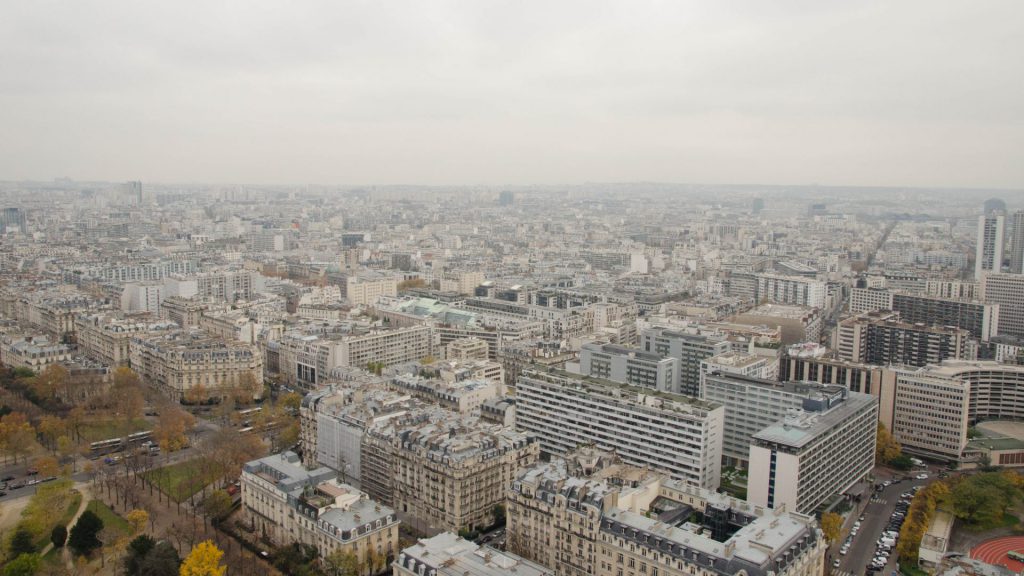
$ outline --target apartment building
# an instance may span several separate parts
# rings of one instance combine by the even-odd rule
[[[536,462],[541,447],[534,435],[515,431],[510,428],[483,423],[474,417],[462,417],[436,407],[433,411],[422,411],[403,419],[395,419],[366,430],[361,445],[361,486],[374,498],[394,507],[412,527],[423,532],[474,530],[493,525],[495,506],[505,503],[506,492],[517,471]]]
[[[130,343],[133,336],[139,334],[156,333],[176,329],[177,325],[170,322],[148,322],[141,319],[105,312],[97,312],[88,314],[80,314],[76,319],[77,344],[80,350],[90,357],[110,366],[127,365],[130,360]]]
[[[997,304],[930,295],[901,293],[878,288],[855,288],[851,290],[850,312],[857,314],[878,310],[891,310],[898,313],[901,321],[914,324],[920,323],[928,325],[949,326],[967,330],[973,338],[985,341],[996,335],[999,319],[999,305]]]
[[[397,390],[428,400],[454,412],[465,413],[472,413],[480,410],[483,403],[499,395],[500,380],[481,380],[477,379],[454,381],[447,381],[407,375],[393,377],[389,382],[389,386]]]
[[[593,444],[604,450],[614,450],[629,464],[652,467],[699,486],[714,490],[719,486],[725,409],[720,405],[685,396],[570,373],[553,369],[523,369],[516,387],[516,429],[539,436],[543,451],[554,455],[565,454],[584,444]]]
[[[775,304],[766,303],[730,318],[731,323],[759,326],[767,326],[779,329],[782,344],[791,344],[811,341],[815,342],[820,340],[824,324],[824,320],[821,309],[807,306]]]
[[[614,454],[588,448],[521,471],[510,489],[507,526],[507,550],[551,569],[558,576],[729,576],[739,574],[774,574],[780,576],[823,575],[826,545],[812,517],[779,508],[774,510],[725,496],[649,470],[622,464]]]
[[[661,391],[674,391],[679,362],[677,358],[665,357],[639,350],[611,344],[604,344],[587,342],[581,346],[579,368],[581,374]]]
[[[251,394],[254,399],[261,398],[263,391],[263,356],[255,345],[212,338],[202,332],[175,331],[162,334],[137,334],[132,336],[130,344],[131,367],[145,380],[155,385],[164,395],[175,401],[181,401],[194,389],[201,386],[209,398],[222,398],[235,393],[239,386],[252,386]]]
[[[52,365],[70,362],[72,358],[72,352],[70,347],[64,344],[51,341],[47,335],[26,336],[16,335],[4,335],[0,340],[0,364],[16,368],[26,368],[38,373]]]
[[[244,465],[240,478],[242,510],[257,533],[280,545],[299,543],[314,546],[322,558],[335,553],[352,554],[358,560],[360,576],[379,573],[397,553],[400,521],[393,510],[372,500],[364,493],[335,479],[335,471],[326,468],[304,469],[295,453],[286,452],[250,462]]]
[[[470,337],[453,340],[447,344],[445,348],[446,352],[445,358],[451,360],[465,360],[474,359],[487,360],[489,357],[489,347],[486,341],[479,338]]]
[[[392,565],[393,573],[397,576],[464,576],[469,573],[478,576],[554,576],[548,568],[511,553],[487,546],[482,546],[462,538],[450,532],[444,532],[431,538],[420,539],[417,543],[402,550],[398,558]]]
[[[763,302],[770,302],[782,304],[791,304],[821,308],[826,308],[827,287],[825,282],[798,276],[787,276],[764,273],[756,275],[757,285],[757,300]]]
[[[502,364],[504,371],[504,381],[507,387],[514,387],[522,370],[527,367],[536,366],[542,368],[563,368],[567,362],[573,360],[577,357],[576,353],[563,342],[530,339],[511,343],[505,346],[498,354],[498,361]]]
[[[931,363],[938,363],[948,359],[969,359],[976,356],[977,350],[971,343],[969,333],[965,330],[950,327],[932,326],[900,322],[898,313],[889,311],[873,311],[840,321],[837,331],[837,357],[843,360],[865,364],[922,366]]]
[[[355,367],[364,368],[372,362],[389,366],[411,362],[433,355],[436,348],[435,339],[429,327],[423,326],[413,326],[408,328],[386,329],[368,329],[356,327],[342,332],[308,333],[298,330],[287,332],[273,346],[277,354],[280,374],[289,382],[305,388],[312,388],[326,379],[333,369],[344,367]]]
[[[364,274],[350,274],[345,278],[344,289],[344,296],[352,306],[374,306],[380,297],[396,297],[399,280],[399,276],[380,274]]]
[[[818,397],[805,399],[801,410],[793,410],[785,418],[753,435],[749,451],[748,498],[754,504],[771,508],[783,506],[788,509],[811,514],[835,496],[843,494],[857,483],[864,480],[874,467],[878,413],[878,400],[873,396],[841,390],[837,393],[831,391]]]
[[[343,480],[357,486],[361,486],[361,443],[366,430],[391,419],[403,417],[421,408],[422,404],[409,394],[396,391],[387,387],[384,379],[370,375],[365,375],[359,379],[341,383],[309,393],[304,397],[300,407],[300,438],[303,448],[304,463],[308,467],[323,465],[337,471]]]
[[[160,309],[162,316],[175,323],[182,328],[188,328],[198,326],[203,312],[208,308],[208,304],[189,297],[173,296],[168,296],[161,302]]]
[[[473,295],[476,287],[481,285],[485,279],[485,274],[481,271],[475,270],[473,271],[456,271],[445,273],[440,280],[440,290],[447,291],[467,295]]]

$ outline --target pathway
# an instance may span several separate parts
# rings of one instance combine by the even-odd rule
[[[66,527],[69,533],[71,528],[77,521],[86,509],[91,497],[88,484],[79,484],[74,487],[83,495],[78,509],[75,514],[69,522]],[[40,551],[40,556],[45,556],[55,546],[51,541]],[[68,555],[66,545],[63,552],[66,558]],[[68,560],[68,566],[72,568],[74,567]]]

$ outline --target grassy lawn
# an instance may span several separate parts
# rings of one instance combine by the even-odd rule
[[[215,471],[208,470],[204,473],[201,460],[191,460],[167,466],[146,472],[145,477],[152,482],[163,492],[179,503],[184,501],[207,485],[217,479],[218,475]]]
[[[115,438],[122,437],[132,433],[149,429],[153,426],[144,418],[137,418],[130,420],[111,420],[91,421],[83,425],[82,430],[82,436],[84,441],[89,442],[93,442]]]
[[[40,485],[28,504],[22,512],[19,524],[29,529],[33,536],[33,541],[39,550],[50,541],[51,530],[58,524],[66,525],[77,510],[82,500],[82,494],[72,489],[70,481],[62,480]]]
[[[116,530],[125,536],[131,534],[131,526],[126,520],[112,511],[109,507],[99,500],[91,500],[87,506],[88,510],[96,514],[103,522],[105,529],[111,529]]]

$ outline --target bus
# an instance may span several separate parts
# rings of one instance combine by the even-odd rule
[[[152,439],[152,430],[148,430],[135,433],[128,435],[125,439],[125,444],[130,445],[141,443]]]
[[[123,446],[123,438],[114,438],[95,442],[90,443],[90,451],[94,453],[103,453],[118,450]]]

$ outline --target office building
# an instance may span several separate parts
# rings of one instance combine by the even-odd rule
[[[896,376],[895,406],[890,427],[896,438],[910,452],[941,459],[955,461],[962,459],[967,442],[967,427],[988,420],[1024,420],[1024,366],[1003,364],[989,361],[948,361],[940,365],[935,365],[914,369],[894,369]]]
[[[724,335],[716,332],[684,331],[658,327],[653,327],[640,332],[641,349],[645,352],[676,359],[679,363],[676,380],[671,392],[693,396],[699,396],[700,374],[701,361],[730,351],[733,347]]]
[[[507,549],[565,576],[730,576],[740,574],[789,576],[822,574],[826,544],[812,517],[781,508],[768,509],[688,484],[647,469],[623,465],[614,454],[584,449],[522,471],[513,483],[509,498],[507,529]]]
[[[824,323],[821,309],[807,306],[775,304],[766,303],[732,317],[729,322],[743,325],[766,326],[778,329],[781,335],[782,344],[792,344],[820,340]]]
[[[878,413],[878,401],[874,396],[840,390],[812,398],[805,398],[802,410],[794,410],[783,419],[753,435],[749,455],[748,498],[753,504],[771,508],[783,506],[788,510],[811,513],[865,479],[874,467]]]
[[[723,465],[746,469],[753,435],[784,418],[791,410],[802,409],[806,400],[817,401],[830,395],[841,393],[845,388],[810,382],[779,382],[731,374],[713,372],[706,376],[703,391],[705,400],[723,405],[725,409],[723,440]]]
[[[517,384],[515,429],[539,436],[543,452],[556,455],[569,453],[581,445],[592,444],[603,450],[614,450],[627,463],[663,471],[699,486],[714,490],[719,486],[724,419],[724,408],[720,405],[686,396],[657,391],[551,369],[523,369]]]
[[[1012,229],[1010,259],[1010,265],[1009,269],[1010,273],[1019,274],[1024,273],[1024,210],[1019,210],[1013,214],[1011,223]]]
[[[581,374],[660,391],[673,391],[678,365],[678,359],[663,356],[621,346],[587,342],[581,348],[579,365]]]
[[[981,214],[978,218],[978,226],[975,265],[975,278],[980,281],[986,273],[1000,273],[1002,267],[1005,227],[1005,214],[998,211]]]
[[[981,289],[985,303],[999,305],[998,319],[996,332],[1000,335],[1011,336],[1018,338],[1024,338],[1024,274],[1001,274],[991,273],[984,276],[981,282]]]

